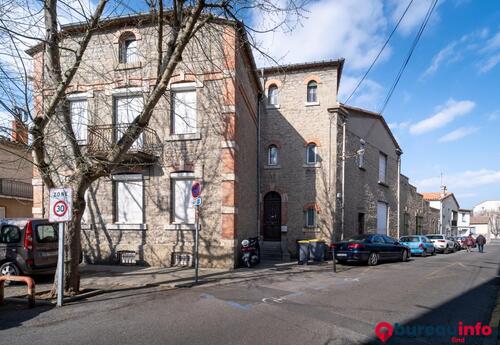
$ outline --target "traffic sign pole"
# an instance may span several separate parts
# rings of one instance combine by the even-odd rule
[[[58,249],[57,284],[57,306],[60,307],[63,305],[64,283],[64,223],[60,221],[59,226],[59,234]]]
[[[199,207],[197,204],[195,207],[195,284],[198,284],[199,270]]]

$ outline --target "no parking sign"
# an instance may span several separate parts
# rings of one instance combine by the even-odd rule
[[[49,208],[49,222],[63,222],[70,221],[72,216],[72,189],[68,188],[56,188],[50,189]]]

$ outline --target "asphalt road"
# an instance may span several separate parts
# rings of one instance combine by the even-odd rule
[[[461,320],[466,325],[487,324],[499,286],[500,246],[490,245],[483,254],[462,252],[425,258],[415,258],[408,262],[387,263],[374,267],[354,265],[344,272],[335,274],[327,268],[320,272],[275,276],[277,277],[221,286],[203,286],[181,290],[159,291],[152,289],[141,289],[103,295],[59,309],[44,307],[28,310],[23,307],[0,307],[0,344],[253,344],[364,344],[379,343],[373,328],[382,321],[401,325],[386,344],[451,344],[451,335],[439,336],[447,326],[456,327]],[[490,338],[468,336],[465,340],[465,344],[481,344]]]

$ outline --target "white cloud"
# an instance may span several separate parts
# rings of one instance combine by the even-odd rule
[[[411,122],[410,121],[407,121],[398,123],[397,122],[389,123],[388,126],[389,126],[391,130],[402,130],[406,129],[410,126]]]
[[[384,88],[380,84],[373,80],[369,79],[365,79],[360,87],[349,101],[349,104],[369,109],[375,110],[375,107],[380,104],[384,93]],[[350,95],[362,77],[356,77],[344,75],[341,80],[339,94],[339,99],[344,102]]]
[[[423,134],[439,128],[441,128],[455,120],[455,118],[462,116],[468,113],[473,110],[475,106],[474,102],[468,100],[462,101],[456,101],[451,99],[446,102],[446,104],[437,108],[437,113],[415,124],[410,127],[410,133],[416,135]]]
[[[438,141],[441,142],[449,142],[456,141],[474,133],[475,133],[480,129],[476,127],[468,127],[470,128],[465,127],[461,127],[457,129],[452,131],[441,137]]]
[[[496,121],[496,120],[500,119],[500,110],[493,112],[488,114],[488,120],[492,121]]]
[[[500,170],[479,169],[481,170],[470,170],[456,173],[449,175],[445,175],[444,181],[450,191],[465,190],[491,185],[500,184]],[[416,182],[417,187],[421,190],[439,190],[439,186],[441,185],[441,178],[438,176],[424,179]]]
[[[406,36],[412,33],[418,27],[421,25],[433,0],[417,0],[419,1],[414,1],[401,23],[398,30],[402,34]],[[394,23],[398,21],[408,5],[408,1],[394,0],[390,0],[390,5],[394,7],[391,18]],[[437,14],[437,7],[439,7],[442,2],[438,2],[431,18],[430,22],[435,22],[439,20],[439,16]]]
[[[385,41],[386,36],[387,20],[384,14],[382,0],[367,1],[361,0],[339,0],[333,1],[323,0],[312,2],[307,8],[306,18],[290,32],[279,30],[256,35],[257,40],[260,48],[280,63],[291,63],[345,57],[349,68],[363,69],[369,66]],[[279,20],[268,17],[264,18],[261,13],[256,11],[253,16],[252,26],[260,30],[270,29]],[[256,58],[261,65],[269,65],[270,61],[257,54]],[[381,58],[382,60],[390,54],[390,48],[388,47]]]
[[[462,36],[460,39],[452,41],[439,51],[432,59],[431,63],[420,78],[424,78],[433,74],[444,64],[451,64],[462,60],[465,52],[478,51],[478,45],[483,45],[484,40],[488,37],[489,31],[487,28],[483,28]]]
[[[479,69],[479,70],[481,73],[485,73],[489,71],[495,67],[496,65],[500,63],[500,53],[490,56],[480,64]]]

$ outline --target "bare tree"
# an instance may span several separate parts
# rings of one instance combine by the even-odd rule
[[[133,12],[126,2],[101,0],[94,7],[81,0],[71,0],[67,1],[49,0],[34,4],[25,0],[1,0],[0,21],[0,41],[9,48],[0,58],[0,74],[2,78],[0,99],[5,114],[16,114],[16,106],[29,115],[31,142],[36,170],[47,188],[63,186],[73,188],[73,212],[72,219],[68,226],[66,239],[67,255],[65,259],[65,293],[78,294],[80,278],[78,267],[81,250],[81,223],[86,207],[85,194],[91,184],[102,177],[109,175],[124,163],[127,153],[149,125],[154,110],[165,93],[176,67],[186,58],[186,48],[190,43],[203,46],[203,30],[221,20],[232,21],[238,25],[238,30],[247,32],[251,35],[243,34],[254,49],[258,50],[253,33],[278,29],[291,30],[295,21],[300,17],[303,6],[299,1],[287,0],[279,3],[268,0],[249,1],[241,0],[176,0],[165,2],[161,0],[145,0],[157,39],[155,60],[156,76],[154,83],[145,97],[141,111],[122,131],[121,138],[110,147],[105,157],[89,157],[79,144],[79,139],[72,122],[67,95],[73,87],[74,78],[80,71],[88,54],[90,43],[98,31],[103,28],[107,17]],[[268,26],[255,28],[242,23],[253,12],[269,17]],[[36,43],[30,52],[35,61],[35,75],[39,79],[32,80],[33,67],[24,54],[24,49]],[[80,21],[77,34],[60,24],[76,20]]]
[[[489,225],[491,234],[495,236],[495,240],[500,234],[500,214],[496,213],[491,215],[490,216]]]

